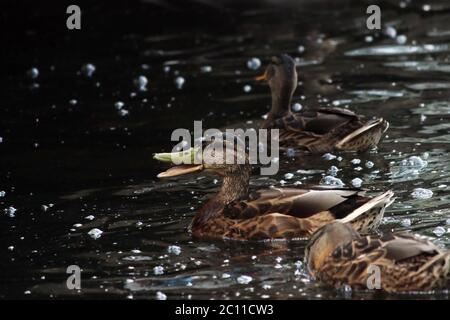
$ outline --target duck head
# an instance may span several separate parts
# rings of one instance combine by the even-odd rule
[[[160,153],[154,154],[153,158],[158,161],[175,164],[177,164],[164,172],[157,175],[160,178],[172,177],[202,171],[209,171],[222,176],[226,176],[241,173],[249,169],[249,165],[248,154],[243,141],[238,136],[231,134],[225,133],[220,137],[213,137],[212,141],[202,142],[202,148],[191,148],[185,151],[169,153]]]
[[[333,252],[337,247],[360,237],[358,233],[349,225],[336,221],[321,228],[314,233],[310,239],[308,244],[305,249],[305,257],[307,264],[308,271],[314,276],[316,270],[320,269],[326,260]]]
[[[262,81],[267,81],[271,90],[272,100],[272,107],[269,116],[276,118],[281,116],[290,111],[290,105],[293,94],[297,86],[298,79],[295,62],[293,58],[286,54],[283,54],[271,57],[270,61],[263,75],[256,77],[255,80]]]
[[[208,143],[204,143],[201,149],[192,148],[184,152],[166,153],[159,153],[154,155],[154,159],[159,161],[173,163],[178,164],[163,172],[157,175],[160,178],[164,178],[178,176],[191,173],[203,171],[208,171],[218,175],[223,176],[223,182],[217,198],[222,204],[227,204],[244,197],[248,194],[249,183],[251,171],[251,167],[249,163],[248,152],[243,141],[235,135],[223,134],[222,138],[217,138]],[[183,162],[186,164],[179,164]]]

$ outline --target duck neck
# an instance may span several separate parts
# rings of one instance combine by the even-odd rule
[[[290,108],[293,92],[289,87],[285,86],[278,90],[272,89],[272,104],[271,109],[268,116],[268,120],[273,120],[284,116],[290,112]]]
[[[193,221],[193,228],[197,228],[200,227],[210,220],[222,216],[224,208],[231,203],[245,198],[248,194],[251,169],[248,165],[242,165],[234,172],[228,173],[224,176],[222,185],[220,191],[202,207],[196,215]]]
[[[249,186],[250,172],[246,170],[244,171],[238,172],[226,175],[223,179],[222,187],[216,197],[217,201],[218,201],[225,206],[235,201],[242,199],[248,195]]]

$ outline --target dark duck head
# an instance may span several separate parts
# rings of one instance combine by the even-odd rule
[[[282,55],[272,57],[269,64],[266,69],[265,73],[255,79],[259,81],[263,80],[267,81],[271,90],[272,102],[272,106],[267,119],[269,121],[283,116],[290,112],[290,106],[292,97],[298,83],[298,79],[295,62],[293,58],[286,54],[280,54]]]
[[[163,162],[178,163],[189,163],[174,166],[163,172],[158,175],[159,178],[164,178],[177,176],[195,172],[208,171],[223,177],[223,181],[221,189],[214,199],[222,205],[226,205],[234,201],[242,199],[248,195],[249,180],[251,173],[251,167],[249,163],[248,151],[245,147],[244,141],[234,134],[225,133],[220,137],[216,137],[207,142],[203,143],[202,148],[192,148],[184,152],[166,153],[161,153],[153,155],[155,159]]]

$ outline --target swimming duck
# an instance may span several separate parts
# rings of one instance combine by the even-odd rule
[[[450,269],[450,251],[443,251],[431,242],[408,233],[361,236],[350,225],[339,222],[334,222],[323,227],[313,234],[305,250],[305,256],[309,273],[323,282],[338,287],[345,284],[357,289],[381,289],[387,292],[425,291],[445,286]],[[379,269],[379,283],[374,277]]]
[[[393,191],[388,191],[372,198],[365,196],[365,192],[360,189],[355,189],[316,187],[308,189],[284,188],[272,188],[249,193],[249,183],[251,171],[247,152],[235,148],[236,144],[225,139],[221,142],[217,140],[212,143],[214,152],[201,152],[193,148],[183,152],[154,154],[154,158],[164,162],[181,163],[181,159],[203,159],[196,164],[189,164],[177,165],[158,175],[159,179],[203,171],[208,171],[223,177],[222,185],[218,193],[202,206],[194,217],[191,226],[191,231],[194,237],[200,238],[248,240],[255,240],[281,238],[307,238],[320,227],[337,219],[346,223],[350,223],[361,232],[367,232],[378,226],[386,208],[392,203]],[[234,159],[234,164],[223,164],[228,151]]]
[[[288,54],[272,57],[264,74],[254,79],[267,81],[271,90],[272,106],[263,127],[269,129],[280,129],[279,141],[282,147],[292,147],[306,150],[313,153],[323,153],[337,150],[348,151],[364,151],[375,147],[379,142],[383,133],[387,130],[389,125],[387,121],[381,118],[370,120],[365,120],[360,116],[349,110],[341,108],[321,108],[315,111],[311,110],[295,113],[291,112],[291,100],[298,83],[295,62]]]

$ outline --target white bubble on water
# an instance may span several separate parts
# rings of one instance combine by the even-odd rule
[[[249,92],[253,89],[252,88],[250,85],[245,85],[243,88],[244,92],[248,93]]]
[[[415,188],[411,194],[411,197],[417,199],[428,199],[432,197],[433,196],[433,192],[431,190],[423,188]]]
[[[92,239],[96,239],[100,238],[103,232],[103,231],[97,228],[95,228],[91,229],[88,233],[88,234]]]
[[[407,159],[403,159],[400,164],[399,167],[392,172],[393,177],[403,177],[413,175],[418,175],[421,170],[427,167],[428,163],[420,157],[416,156],[412,156]]]
[[[156,292],[156,300],[167,300],[167,295],[160,291]]]
[[[122,109],[123,108],[125,104],[121,101],[117,101],[116,103],[115,101],[114,107],[118,110]]]
[[[396,42],[401,45],[406,44],[407,40],[407,37],[404,35],[400,35],[396,37]]]
[[[405,218],[404,220],[403,218],[400,222],[401,226],[406,227],[410,227],[411,225],[411,220],[409,218]]]
[[[256,70],[260,68],[261,66],[261,60],[259,58],[253,57],[247,61],[247,68],[248,68],[252,70]]]
[[[175,80],[174,82],[177,89],[182,89],[184,85],[185,81],[184,77],[178,76]]]
[[[204,65],[206,66],[202,66],[200,69],[202,73],[208,73],[212,71],[212,67],[208,65]]]
[[[6,193],[5,191],[0,191],[0,198],[3,197],[5,197]]]
[[[363,182],[363,180],[357,177],[358,178],[353,178],[355,179],[351,180],[351,185],[352,183],[353,187],[358,188],[360,188]]]
[[[389,26],[384,29],[384,34],[391,38],[395,38],[397,35],[397,31],[394,27],[390,26]]]
[[[421,160],[423,159],[417,156],[412,156],[407,159],[402,161],[402,166],[407,167],[405,168],[417,169],[419,170],[425,168],[427,165],[427,161]]]
[[[297,112],[301,111],[303,107],[300,103],[296,103],[292,105],[292,111]]]
[[[119,115],[123,117],[127,116],[129,113],[129,111],[125,109],[120,109],[118,112]]]
[[[341,187],[345,185],[342,181],[341,179],[331,176],[326,176],[322,178],[320,182],[321,185],[329,185]]]
[[[155,266],[153,269],[153,273],[156,275],[160,275],[164,274],[164,267],[162,266]]]
[[[168,253],[173,253],[171,254],[179,255],[181,253],[181,249],[180,247],[175,245],[172,245],[168,247]]]
[[[340,170],[335,166],[331,166],[328,170],[327,173],[332,176],[336,176],[337,174]]]
[[[84,65],[83,65],[81,69],[81,70],[83,74],[84,75],[88,77],[92,77],[92,76],[96,70],[96,68],[93,64],[89,63],[88,63]]]
[[[5,214],[9,216],[10,218],[14,218],[15,216],[15,212],[16,214],[17,209],[11,206],[5,209],[4,210]]]
[[[359,159],[355,159],[357,158],[351,160],[351,162],[352,164],[357,165],[355,164],[360,164],[361,162],[361,160]]]
[[[86,220],[90,220],[91,221],[95,219],[96,218],[92,215],[89,215],[85,217]]]
[[[297,48],[297,52],[299,53],[303,53],[305,51],[305,47],[303,45],[299,45]]]
[[[446,233],[446,229],[444,227],[440,226],[436,227],[433,231],[433,233],[438,237],[440,237]]]
[[[35,67],[32,68],[27,71],[27,76],[31,78],[32,79],[36,79],[39,75],[39,70]]]
[[[365,166],[370,169],[374,167],[374,163],[371,161],[366,161]]]
[[[286,173],[284,176],[285,179],[289,180],[293,178],[294,176],[294,174],[290,173]]]
[[[147,89],[148,80],[146,76],[141,75],[134,79],[134,85],[141,91],[146,91]]]
[[[253,279],[251,276],[243,275],[242,275],[237,278],[237,282],[240,284],[246,284],[250,283]]]
[[[322,158],[328,161],[335,159],[336,159],[336,156],[330,153],[327,153],[323,155]]]

